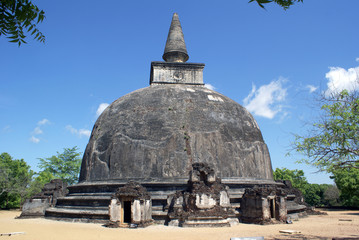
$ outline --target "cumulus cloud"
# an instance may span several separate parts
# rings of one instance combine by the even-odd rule
[[[86,129],[77,129],[71,126],[72,125],[68,125],[64,128],[72,134],[76,135],[81,138],[81,137],[85,136],[86,137],[90,137],[91,133],[91,131]]]
[[[50,124],[50,121],[48,119],[45,118],[41,120],[37,123],[39,126],[43,125]]]
[[[285,101],[287,94],[287,89],[283,88],[282,84],[287,80],[281,77],[279,80],[273,81],[266,85],[263,85],[257,89],[255,85],[253,84],[251,93],[243,100],[245,106],[249,111],[258,116],[261,116],[266,118],[273,119],[278,113],[283,112],[283,108],[281,102]]]
[[[34,135],[38,135],[43,134],[43,132],[39,126],[35,127],[35,128],[32,133]]]
[[[98,108],[96,112],[97,117],[101,115],[101,113],[110,105],[107,103],[101,103]]]
[[[40,139],[35,137],[36,136],[31,136],[31,138],[29,140],[34,143],[36,143],[36,144],[40,142]]]
[[[328,80],[327,85],[328,89],[325,91],[325,95],[336,94],[340,92],[345,89],[349,91],[359,90],[359,65],[358,67],[350,68],[346,70],[346,69],[339,67],[329,67],[330,71],[325,76]]]
[[[216,88],[212,85],[208,83],[207,83],[203,86],[211,90],[215,90]]]
[[[309,92],[310,93],[311,93],[315,92],[318,88],[318,87],[311,85],[307,85],[306,88],[308,88]]]
[[[40,139],[34,136],[38,135],[43,134],[43,130],[40,128],[43,126],[52,123],[47,119],[45,118],[37,122],[37,125],[31,133],[32,136],[31,137],[29,140],[31,142],[35,143],[39,143],[40,141]]]

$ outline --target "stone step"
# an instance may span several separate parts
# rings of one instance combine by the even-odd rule
[[[308,208],[304,205],[296,204],[290,204],[288,205],[287,206],[287,210],[288,214],[293,213],[305,211]]]
[[[112,192],[100,192],[98,193],[71,193],[67,196],[107,196],[111,197],[115,194]]]
[[[152,210],[155,211],[163,211],[163,206],[153,206],[152,204]]]
[[[83,220],[84,222],[102,220],[100,221],[108,220],[109,218],[109,214],[108,210],[94,209],[90,210],[71,208],[60,208],[56,207],[56,208],[51,207],[53,208],[48,208],[45,213],[45,217],[52,218],[60,218],[63,220],[70,219],[79,221]]]
[[[111,200],[111,196],[101,196],[103,195],[97,196],[88,196],[80,195],[76,196],[68,195],[70,196],[63,197],[59,197],[58,200],[90,200],[88,201],[95,200]]]
[[[287,199],[293,199],[297,196],[293,194],[292,194],[288,194],[287,197]]]
[[[70,197],[74,197],[81,196],[79,197],[85,196],[94,197],[98,196],[107,197],[113,198],[111,197],[116,193],[112,192],[101,192],[97,193],[85,192],[78,192],[74,193],[71,193],[66,196]],[[152,199],[161,200],[167,200],[167,196],[171,193],[170,192],[166,193],[161,193],[153,192],[151,193],[151,197]]]
[[[98,209],[84,210],[86,209],[80,208],[82,209],[74,208],[65,208],[55,207],[57,208],[51,207],[46,210],[47,214],[48,212],[57,213],[74,214],[84,214],[101,215],[108,215],[108,210]]]
[[[109,211],[109,207],[107,206],[67,206],[65,205],[63,206],[60,205],[55,207],[58,209],[64,209],[85,210],[85,211],[90,210],[90,211],[93,210],[100,210]]]
[[[231,203],[231,207],[234,208],[240,208],[240,203]]]
[[[203,220],[205,219],[190,220],[186,220],[182,225],[182,227],[230,227],[230,224],[227,219],[223,219],[211,219]]]
[[[224,217],[218,216],[189,216],[188,219],[188,221],[206,221],[210,220],[217,221],[225,220],[225,221],[227,220],[222,218]]]
[[[111,196],[86,196],[80,195],[82,196],[71,196],[61,197],[57,199],[57,203],[56,206],[107,206],[109,205],[111,200]]]
[[[152,199],[161,200],[167,200],[167,197],[168,195],[161,194],[151,193],[151,197]]]
[[[167,212],[165,212],[161,210],[162,211],[154,210],[152,208],[152,215],[161,216],[167,216]]]
[[[105,223],[110,219],[109,215],[108,210],[98,209],[88,209],[66,208],[61,208],[58,207],[54,208],[50,208],[46,209],[45,216],[47,218],[53,219],[60,220],[75,222],[88,222],[101,223]]]

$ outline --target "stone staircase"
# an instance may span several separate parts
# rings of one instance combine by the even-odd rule
[[[126,182],[99,182],[97,183],[82,183],[71,186],[68,187],[69,192],[67,196],[58,198],[56,205],[57,206],[46,209],[45,216],[46,218],[76,222],[89,222],[104,223],[109,220],[109,207],[112,196],[118,188],[123,186]],[[146,183],[142,183],[151,194],[153,219],[159,223],[164,223],[167,217],[167,213],[164,208],[167,203],[167,195],[171,194],[178,190],[182,190],[185,186],[183,182],[177,183],[163,183],[150,182]]]
[[[65,197],[58,198],[56,206],[51,208],[48,208],[45,213],[45,217],[59,220],[63,220],[77,222],[92,222],[103,223],[109,220],[109,206],[111,199],[113,193],[109,192],[104,192],[102,193],[70,193]]]

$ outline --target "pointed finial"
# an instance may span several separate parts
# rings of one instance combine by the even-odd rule
[[[168,36],[163,56],[161,57],[167,62],[185,62],[187,61],[189,57],[187,53],[186,46],[184,41],[184,37],[179,19],[178,14],[174,12],[173,16]]]

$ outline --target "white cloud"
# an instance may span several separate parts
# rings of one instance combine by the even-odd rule
[[[216,88],[212,85],[208,83],[207,83],[203,86],[211,90],[215,90]]]
[[[34,143],[39,143],[40,141],[40,139],[33,136],[31,136],[31,138],[29,140]]]
[[[36,126],[32,133],[34,135],[38,135],[43,134],[43,132],[40,128],[38,125],[37,128]]]
[[[358,67],[346,69],[339,67],[330,67],[330,71],[325,76],[328,80],[327,86],[328,88],[325,92],[326,95],[335,94],[340,92],[345,89],[349,91],[358,90],[359,90],[359,65]]]
[[[90,137],[91,133],[91,131],[87,129],[79,129],[78,133],[81,138],[83,136]]]
[[[110,105],[107,103],[101,103],[98,108],[96,112],[97,117],[101,115],[101,113]]]
[[[356,61],[359,62],[359,58],[356,58]]]
[[[39,126],[47,124],[50,124],[50,121],[47,119],[45,118],[41,120],[37,123]]]
[[[70,125],[68,125],[64,128],[70,132],[70,133],[75,134],[77,133],[77,129],[74,128]]]
[[[308,85],[305,87],[309,89],[309,93],[311,93],[315,92],[318,88],[318,87],[312,85]]]
[[[40,139],[35,137],[35,135],[38,135],[43,134],[43,130],[39,127],[42,126],[52,123],[47,119],[45,118],[37,122],[37,125],[31,133],[32,136],[31,137],[29,140],[34,143],[39,143],[40,141]]]
[[[251,93],[243,100],[245,107],[251,112],[256,115],[271,119],[273,119],[277,114],[281,112],[283,107],[279,104],[286,99],[287,93],[287,89],[282,87],[282,83],[287,80],[283,78],[279,78],[277,81],[273,81],[266,85],[262,85],[259,89],[256,89],[256,86],[253,84]]]
[[[91,133],[91,131],[86,129],[78,129],[74,128],[70,125],[68,125],[64,128],[72,134],[76,135],[81,138],[81,137],[86,136],[86,137],[90,137]]]

